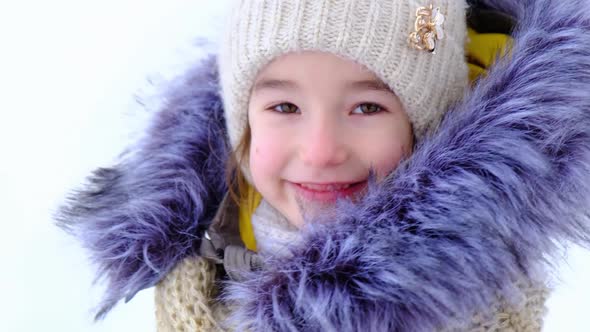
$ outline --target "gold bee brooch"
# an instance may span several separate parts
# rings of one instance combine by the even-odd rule
[[[437,42],[444,38],[443,23],[446,20],[439,7],[433,8],[432,4],[428,5],[430,6],[420,7],[416,10],[415,31],[410,34],[409,38],[409,42],[412,47],[418,50],[423,50],[428,51],[434,54],[436,53]]]

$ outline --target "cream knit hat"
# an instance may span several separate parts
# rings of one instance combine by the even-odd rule
[[[461,97],[468,81],[468,72],[464,50],[466,35],[466,0],[236,0],[221,48],[218,61],[225,113],[231,146],[235,149],[246,128],[248,103],[252,86],[258,72],[275,58],[290,52],[311,51],[324,51],[347,58],[365,66],[390,87],[400,99],[412,123],[415,136],[419,139],[429,130],[437,126],[446,108]],[[433,40],[436,44],[435,52],[416,49],[432,47]],[[445,21],[433,14],[438,7]],[[435,39],[437,31],[444,34],[440,40]],[[413,32],[417,40],[409,37]]]

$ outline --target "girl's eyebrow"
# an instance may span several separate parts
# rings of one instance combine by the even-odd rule
[[[262,79],[255,83],[252,92],[259,92],[260,90],[271,89],[293,90],[298,88],[298,86],[295,82],[287,80],[273,79]]]
[[[269,89],[290,90],[294,90],[298,88],[298,84],[296,82],[288,80],[272,79],[262,79],[255,83],[252,92],[258,92],[261,90]],[[393,93],[393,91],[384,83],[378,80],[372,79],[366,79],[368,80],[352,81],[347,83],[346,85],[349,89],[356,90],[370,90],[381,91],[389,93]]]
[[[367,79],[369,80],[365,80],[349,82],[348,85],[349,88],[358,90],[362,89],[369,90],[383,91],[384,92],[393,93],[393,91],[384,83],[378,80],[372,79]]]

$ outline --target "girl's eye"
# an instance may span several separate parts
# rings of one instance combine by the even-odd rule
[[[352,114],[374,114],[380,112],[385,110],[380,106],[376,104],[370,103],[364,103],[362,104],[361,104],[353,110]]]
[[[293,104],[289,103],[283,103],[281,104],[276,105],[270,108],[273,109],[271,110],[281,113],[299,113],[299,111],[298,107]]]

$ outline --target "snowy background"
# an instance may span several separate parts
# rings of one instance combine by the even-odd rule
[[[0,331],[155,331],[153,289],[142,291],[130,303],[118,305],[104,321],[92,324],[92,311],[100,298],[103,285],[92,285],[93,271],[78,243],[53,226],[51,216],[70,188],[76,187],[94,167],[110,165],[127,144],[141,131],[156,104],[155,94],[164,84],[204,54],[203,49],[215,50],[229,0],[184,0],[149,1],[111,0],[93,1],[79,0],[25,1],[0,4],[0,167],[0,216],[3,228],[0,234],[0,295]],[[556,289],[548,303],[549,308],[544,331],[590,331],[590,252],[573,247],[556,280]],[[201,47],[202,37],[208,37],[212,43]]]

